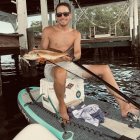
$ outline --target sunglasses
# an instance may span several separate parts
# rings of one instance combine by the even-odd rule
[[[61,13],[56,13],[57,18],[58,17],[62,17],[62,15],[66,17],[69,16],[70,12],[62,12],[64,13],[59,12]]]

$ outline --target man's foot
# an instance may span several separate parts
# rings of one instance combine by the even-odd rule
[[[63,122],[66,123],[64,124],[69,123],[69,117],[67,112],[67,108],[65,104],[61,104],[60,106],[59,104],[59,109],[60,117],[61,115]]]
[[[131,113],[135,115],[139,116],[140,112],[140,110],[138,110],[135,106],[130,103],[124,103],[123,107],[121,107],[121,112],[123,117],[127,117],[128,113]]]

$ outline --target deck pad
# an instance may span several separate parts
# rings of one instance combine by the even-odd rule
[[[124,123],[111,119],[106,117],[105,120],[105,122],[101,124],[103,126],[112,130],[117,133],[121,135],[124,135],[128,137],[133,139],[137,139],[140,135],[140,128],[131,128],[127,126],[129,125]]]
[[[25,89],[21,90],[18,95],[18,104],[20,109],[30,123],[38,123],[44,126],[45,127],[54,134],[57,138],[61,140],[65,139],[70,140],[83,140],[87,139],[89,140],[93,140],[93,136],[96,140],[111,140],[118,139],[118,140],[124,135],[125,139],[127,140],[127,136],[130,139],[137,139],[140,135],[140,123],[136,124],[134,130],[133,128],[129,128],[128,126],[130,122],[127,120],[122,118],[119,109],[115,109],[111,104],[101,101],[93,99],[86,97],[84,102],[86,105],[91,104],[98,104],[101,109],[105,112],[106,116],[105,123],[103,123],[97,127],[88,123],[84,122],[84,120],[74,118],[74,117],[70,119],[71,123],[66,125],[66,128],[67,134],[65,134],[63,128],[62,128],[57,116],[55,114],[44,108],[41,102],[41,98],[37,98],[40,96],[39,91],[39,87],[30,87],[32,95],[37,102],[32,104],[32,100],[31,100],[29,95],[26,91]]]

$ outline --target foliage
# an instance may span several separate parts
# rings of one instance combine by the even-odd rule
[[[127,12],[126,11],[128,7],[128,4],[126,3],[124,4],[121,3],[117,4],[109,5],[105,5],[89,7],[77,23],[76,26],[78,30],[82,33],[90,34],[89,33],[89,27],[93,27],[95,23],[96,24],[95,29],[96,27],[96,33],[115,33],[115,23],[116,25],[116,31],[117,35],[129,35],[129,16]],[[77,20],[79,15],[80,15],[81,11],[82,10],[78,9],[76,11],[76,16]],[[82,9],[85,10],[85,8]],[[100,27],[101,25],[102,27],[102,28]]]
[[[81,9],[83,10],[87,9],[81,17],[79,20],[80,13],[81,15],[81,10],[80,8],[75,10],[75,16],[77,21],[73,21],[76,22],[76,28],[83,34],[89,34],[90,27],[92,27],[95,25],[96,30],[96,34],[100,34],[105,33],[115,34],[119,36],[129,35],[129,15],[128,11],[129,5],[127,2],[123,2],[119,3],[115,3],[107,5],[102,5],[83,8]],[[42,32],[42,28],[41,21],[33,21],[31,25],[32,26],[35,32]],[[140,22],[140,16],[139,18],[139,24]],[[55,23],[55,21],[52,22]],[[139,10],[140,12],[140,7]]]
[[[42,22],[40,21],[32,21],[31,26],[33,28],[34,32],[42,32]]]

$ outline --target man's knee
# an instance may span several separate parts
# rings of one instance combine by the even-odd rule
[[[105,73],[110,72],[110,69],[109,65],[103,65],[103,70]]]
[[[109,69],[110,69],[109,65],[105,64],[107,65],[103,65],[104,69],[108,70]]]
[[[67,74],[66,70],[65,70],[61,68],[57,68],[59,67],[53,69],[54,80],[55,79],[61,80],[61,81],[66,79]]]

